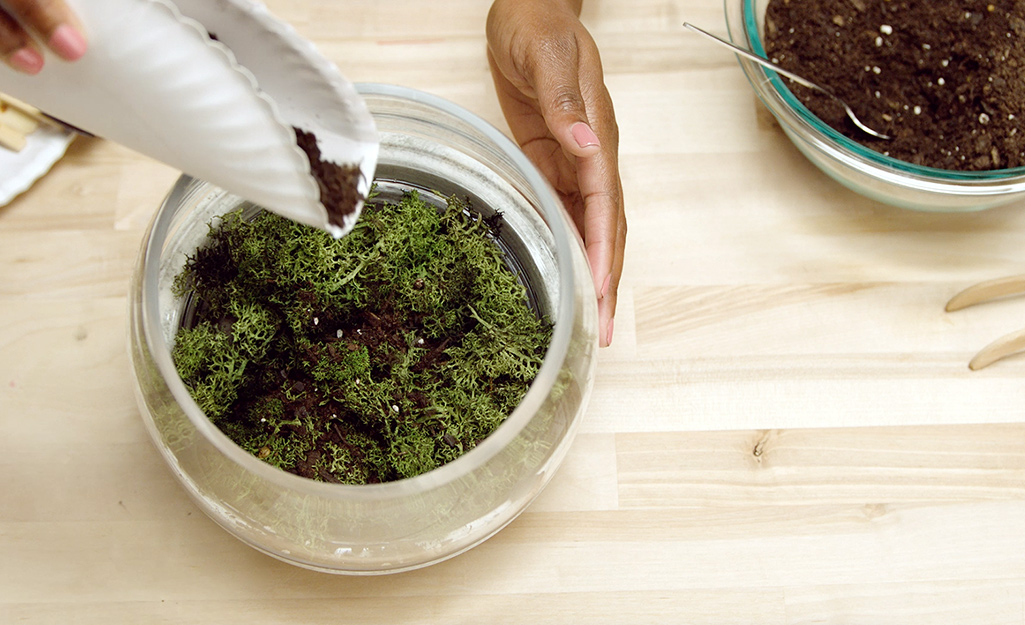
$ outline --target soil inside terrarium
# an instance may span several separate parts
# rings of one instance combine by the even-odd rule
[[[500,245],[501,214],[485,218],[465,201],[410,191],[393,201],[370,197],[352,233],[341,239],[262,210],[233,211],[212,224],[208,242],[191,257],[174,285],[178,295],[191,300],[172,353],[178,372],[205,415],[243,449],[282,469],[310,479],[353,484],[377,483],[412,477],[439,467],[472,449],[497,428],[520,402],[540,367],[551,336],[551,324],[528,305],[527,288],[510,269]]]
[[[832,99],[786,80],[793,93],[822,121],[867,147],[906,162],[948,170],[977,171],[1025,166],[1025,43],[1025,0],[770,0],[765,16],[765,47],[770,60],[829,89],[848,104],[868,126],[893,137],[891,141],[875,139],[858,130]]]

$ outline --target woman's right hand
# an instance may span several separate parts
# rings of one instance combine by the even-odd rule
[[[37,74],[43,69],[44,58],[32,35],[40,40],[61,59],[74,62],[86,53],[87,44],[78,19],[63,0],[0,0],[0,59],[15,70],[28,74]]]

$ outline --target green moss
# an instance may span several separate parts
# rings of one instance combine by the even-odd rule
[[[342,240],[263,211],[246,220],[236,211],[211,224],[209,243],[190,258],[174,286],[179,295],[193,294],[197,303],[192,326],[179,330],[173,357],[183,380],[209,418],[244,449],[285,470],[315,479],[352,483],[371,483],[411,477],[443,465],[474,447],[504,421],[521,399],[539,369],[552,329],[527,306],[525,289],[509,270],[494,239],[500,219],[483,219],[454,197],[439,209],[411,191],[397,203],[369,202],[354,230]]]

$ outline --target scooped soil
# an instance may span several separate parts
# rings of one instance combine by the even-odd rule
[[[769,0],[765,21],[765,49],[770,60],[827,88],[849,104],[860,119],[870,127],[894,137],[890,141],[871,138],[856,128],[832,99],[792,82],[789,86],[796,97],[828,125],[869,148],[910,163],[949,170],[976,171],[1018,167],[1025,164],[1025,0]]]
[[[355,211],[357,204],[363,199],[357,190],[361,172],[357,165],[341,165],[323,160],[316,136],[299,128],[292,127],[296,134],[297,143],[307,156],[310,162],[312,174],[318,182],[321,202],[327,210],[330,223],[340,227],[344,226],[344,218]]]

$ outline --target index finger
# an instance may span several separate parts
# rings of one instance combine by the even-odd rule
[[[80,58],[86,53],[87,43],[77,16],[63,0],[3,0],[3,4],[15,18],[31,31],[37,34],[55,54],[65,60],[72,61]]]

